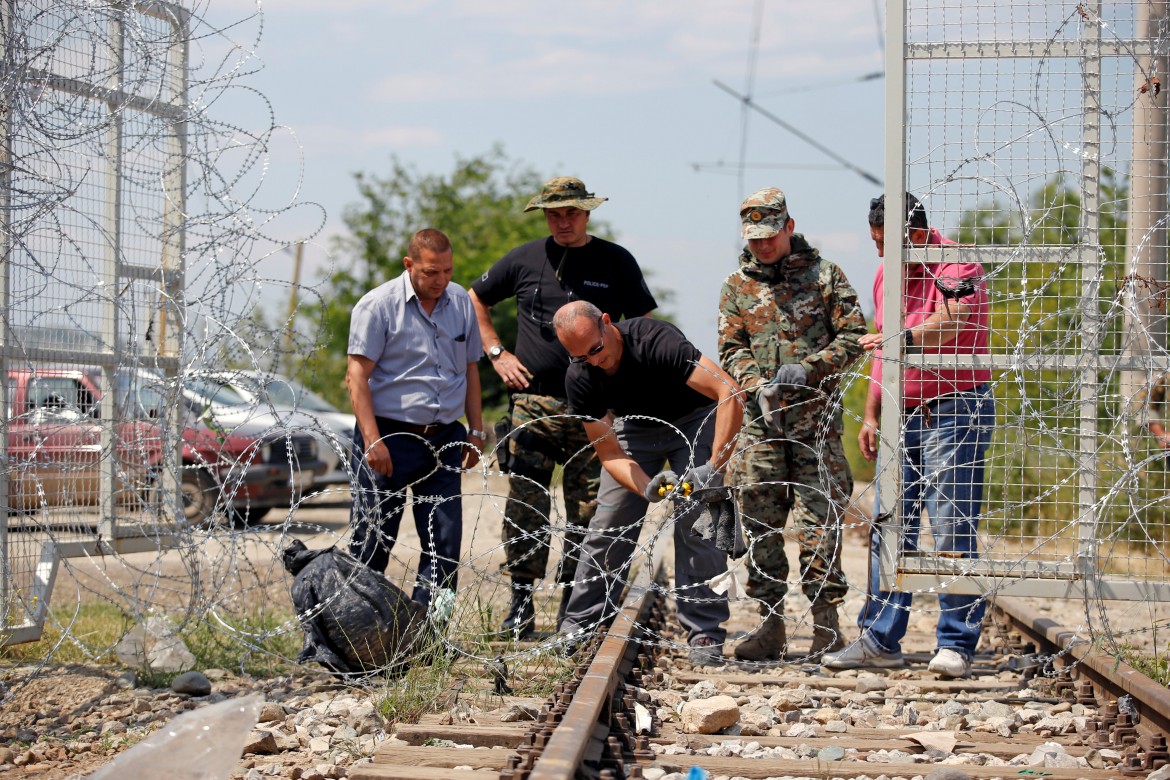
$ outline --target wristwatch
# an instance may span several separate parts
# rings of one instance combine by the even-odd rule
[[[489,359],[493,360],[499,357],[505,351],[502,345],[495,345],[488,350]]]
[[[486,438],[486,433],[481,430],[473,429],[469,428],[467,432],[467,436],[478,438],[482,440]]]

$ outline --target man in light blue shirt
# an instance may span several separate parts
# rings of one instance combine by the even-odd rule
[[[404,261],[405,273],[365,294],[352,311],[346,380],[356,420],[352,463],[356,481],[350,519],[353,531],[349,552],[378,572],[385,570],[400,527],[408,486],[414,498],[412,510],[421,551],[413,599],[426,607],[435,588],[455,588],[462,533],[461,469],[472,468],[478,461],[484,438],[478,360],[483,354],[477,320],[466,290],[451,281],[453,264],[451,243],[445,233],[428,228],[413,235]],[[466,430],[459,419],[465,415],[471,428]]]

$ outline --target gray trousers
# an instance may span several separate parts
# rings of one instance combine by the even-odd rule
[[[561,632],[566,634],[579,629],[590,630],[613,621],[620,607],[619,598],[637,549],[637,542],[649,503],[641,496],[623,487],[603,468],[596,513],[591,520],[582,547]],[[727,631],[720,625],[730,617],[726,595],[716,595],[704,582],[727,570],[727,556],[711,542],[692,535],[691,530],[701,507],[689,501],[678,501],[672,514],[676,578],[676,597],[680,622],[688,633],[688,641],[704,635],[722,644]],[[670,424],[640,420],[620,420],[615,430],[621,447],[651,476],[662,470],[665,460],[680,477],[689,467],[707,462],[710,458],[715,417],[713,404]],[[649,561],[650,550],[641,551]]]

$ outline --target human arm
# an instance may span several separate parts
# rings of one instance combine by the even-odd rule
[[[738,383],[704,354],[687,380],[687,386],[717,402],[715,425],[710,465],[715,472],[723,472],[734,451],[734,442],[741,429],[743,417],[742,394]]]
[[[752,349],[750,336],[745,321],[744,311],[739,304],[741,293],[732,276],[723,283],[718,316],[718,348],[721,364],[726,371],[745,392],[753,394],[769,381],[771,377],[765,377]],[[745,297],[753,298],[749,291]]]
[[[934,272],[929,272],[923,301],[907,296],[907,311],[917,308],[927,315],[908,329],[906,340],[917,351],[936,352],[957,340],[967,327],[976,327],[986,314],[988,297],[982,266],[975,263],[938,264]]]
[[[519,360],[514,354],[505,350],[493,359],[489,358],[493,367],[509,389],[522,390],[527,388],[533,375]],[[491,348],[503,345],[491,319],[491,307],[481,300],[474,289],[469,289],[468,293],[474,309],[484,349],[490,355]]]
[[[862,423],[858,436],[859,447],[863,457],[870,461],[875,461],[879,437],[881,404],[880,388],[872,383],[867,391]]]
[[[463,469],[472,469],[478,462],[484,445],[483,436],[482,395],[478,364],[473,362],[467,364],[465,407],[465,414],[469,428],[463,455]]]
[[[607,415],[604,419],[584,421],[583,425],[603,467],[622,486],[640,495],[644,494],[646,487],[652,479],[621,447],[614,430],[612,415]]]
[[[908,329],[907,344],[922,350],[935,351],[957,339],[965,324],[972,318],[978,307],[977,303],[961,301],[947,301],[944,306],[930,315],[922,322]]]
[[[1150,433],[1155,439],[1158,445],[1164,449],[1170,449],[1170,435],[1162,423],[1157,421],[1151,421],[1147,426]]]
[[[818,350],[801,358],[800,363],[807,370],[806,384],[815,386],[842,373],[865,351],[861,343],[862,338],[868,336],[868,327],[861,309],[858,294],[839,267],[824,260],[820,277],[823,305],[830,340]]]
[[[350,354],[347,361],[346,383],[352,407],[365,447],[364,457],[372,470],[387,477],[392,476],[393,466],[388,448],[382,440],[375,417],[371,392],[369,388],[369,380],[375,368],[375,361],[362,355]]]

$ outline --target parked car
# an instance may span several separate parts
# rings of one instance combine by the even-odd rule
[[[8,464],[8,511],[27,512],[50,506],[91,506],[99,503],[101,492],[101,467],[105,457],[102,440],[100,375],[98,369],[44,368],[35,371],[14,368],[8,372],[7,427]],[[163,438],[158,424],[147,418],[116,421],[112,431],[112,453],[115,460],[115,498],[121,503],[141,501],[154,483],[156,470],[163,459]]]
[[[350,471],[348,466],[356,420],[355,416],[341,411],[327,401],[306,388],[300,382],[280,375],[251,370],[213,372],[206,375],[208,379],[230,388],[249,402],[261,408],[299,411],[314,421],[317,429],[318,448],[321,458],[328,466],[324,474],[318,476],[316,485],[323,486],[346,484],[350,483]]]
[[[183,417],[181,488],[185,516],[194,524],[208,524],[213,518],[218,505],[235,525],[257,522],[273,507],[288,507],[304,496],[327,466],[319,457],[315,438],[303,428],[307,421],[287,415],[279,417],[261,410],[250,409],[242,397],[196,376],[187,376],[179,388],[159,374],[143,370],[119,374],[117,393],[139,413],[157,417],[178,403]]]

